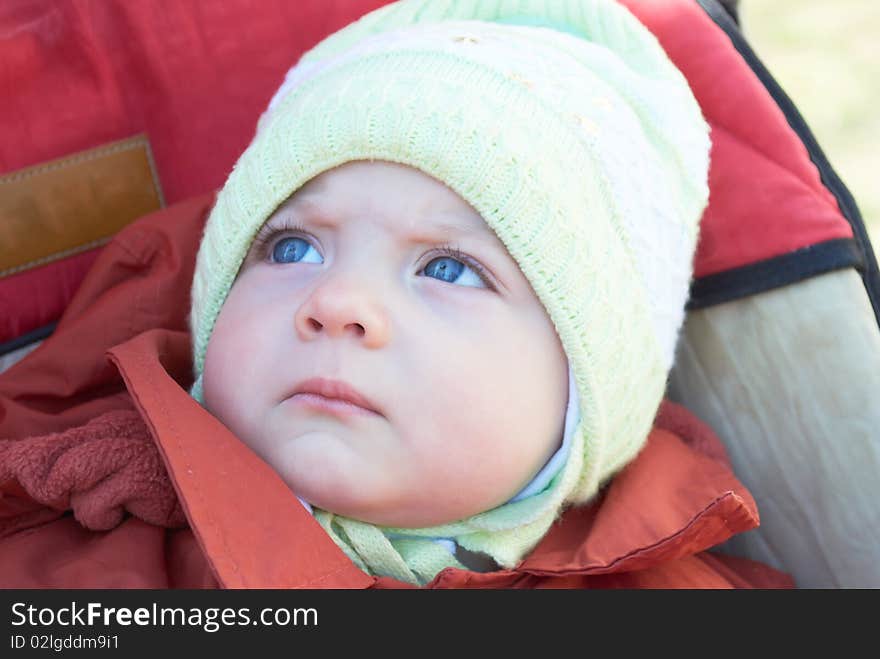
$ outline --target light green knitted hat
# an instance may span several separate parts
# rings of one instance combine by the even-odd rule
[[[579,395],[580,419],[565,465],[543,492],[456,523],[427,529],[382,529],[320,511],[315,515],[344,551],[366,571],[421,584],[457,561],[430,538],[453,538],[460,547],[489,554],[502,566],[513,567],[540,540],[564,505],[586,503],[606,480],[628,463],[643,446],[664,391],[687,298],[699,221],[708,197],[708,128],[686,82],[653,37],[626,9],[611,0],[407,0],[378,9],[324,40],[301,58],[261,119],[256,136],[231,173],[208,220],[198,255],[192,291],[191,323],[196,381],[191,394],[201,402],[201,376],[206,348],[217,317],[257,230],[280,204],[314,176],[351,160],[385,160],[412,166],[447,184],[479,212],[515,259],[551,318],[567,355]]]

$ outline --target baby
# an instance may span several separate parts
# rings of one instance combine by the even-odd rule
[[[586,502],[642,448],[662,397],[684,313],[699,219],[707,200],[708,130],[688,86],[654,39],[625,9],[608,0],[442,3],[418,0],[386,6],[324,40],[291,70],[218,198],[204,232],[193,285],[194,397],[275,469],[353,562],[369,573],[423,585],[448,565],[480,570],[513,566],[529,553],[565,507]]]

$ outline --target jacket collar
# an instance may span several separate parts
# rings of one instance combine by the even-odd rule
[[[365,588],[376,581],[362,572],[343,554],[272,469],[200,405],[175,381],[190,382],[190,338],[185,332],[152,329],[110,350],[109,356],[117,366],[134,401],[156,441],[188,519],[220,585],[229,588]]]

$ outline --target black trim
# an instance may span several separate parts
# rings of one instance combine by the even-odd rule
[[[700,6],[727,35],[736,49],[757,76],[784,114],[790,126],[802,141],[819,172],[822,182],[836,198],[840,211],[851,225],[854,235],[855,246],[858,251],[859,263],[855,266],[860,272],[877,321],[880,326],[880,270],[863,220],[852,195],[833,169],[808,126],[794,104],[753,51],[736,24],[717,0],[696,0]],[[802,271],[810,271],[810,266],[804,265]],[[813,258],[812,254],[807,254],[799,258]]]
[[[774,289],[834,270],[861,266],[861,255],[853,239],[835,239],[800,249],[784,255],[768,259],[730,270],[699,278],[693,283],[687,308],[691,310],[708,307]]]
[[[739,10],[739,0],[717,0],[722,7],[734,21],[738,25],[740,24],[739,15],[738,8]]]
[[[7,354],[33,343],[44,339],[52,334],[57,326],[57,321],[40,327],[8,341],[4,343],[0,343],[0,356]]]

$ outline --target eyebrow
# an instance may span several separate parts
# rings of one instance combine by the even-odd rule
[[[404,234],[407,242],[415,244],[428,244],[462,235],[479,239],[494,239],[495,235],[489,226],[481,218],[478,226],[472,226],[453,220],[444,222],[443,217],[454,218],[461,215],[454,212],[441,212],[431,216],[430,229],[414,224]],[[302,199],[296,206],[291,206],[283,213],[307,222],[317,227],[328,229],[338,229],[339,222],[334,219],[337,215],[306,199]]]
[[[423,227],[414,227],[408,235],[409,242],[420,244],[436,242],[440,239],[463,235],[469,237],[487,239],[494,238],[494,234],[488,226],[481,222],[480,227],[469,226],[453,222],[446,222],[434,218],[429,228]]]

